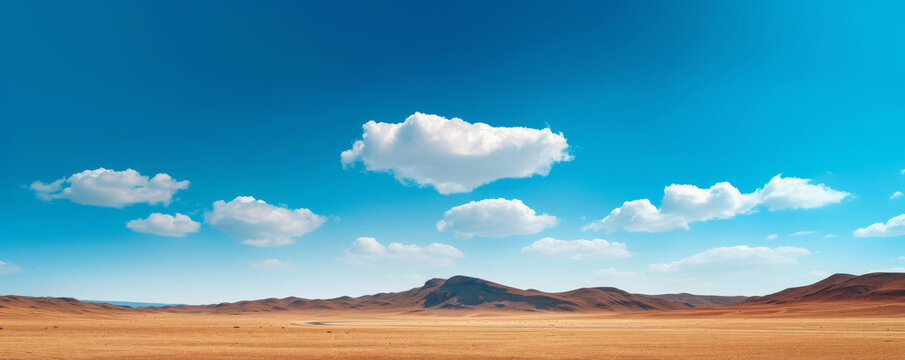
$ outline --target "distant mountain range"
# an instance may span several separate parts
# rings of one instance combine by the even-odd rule
[[[346,297],[322,300],[314,300],[292,297],[280,299],[274,298],[259,300],[196,306],[167,306],[159,308],[164,311],[191,312],[257,312],[303,310],[379,310],[386,311],[473,310],[561,311],[610,311],[614,312],[685,309],[698,307],[741,303],[746,297],[701,296],[688,294],[651,295],[633,294],[611,287],[585,288],[559,293],[549,293],[536,290],[523,290],[472,277],[455,276],[448,279],[431,279],[421,287],[394,293],[382,293],[354,298]]]
[[[160,303],[139,302],[121,301],[116,301],[94,300],[79,300],[83,302],[96,303],[103,303],[107,304],[125,306],[134,308],[141,307],[155,307],[175,305],[180,305],[182,304]]]
[[[853,301],[863,301],[882,302],[886,301],[905,302],[905,273],[871,273],[860,276],[848,274],[836,274],[816,283],[806,286],[786,289],[776,293],[760,297],[752,297],[745,300],[745,304],[786,304],[820,302]]]
[[[549,293],[531,289],[525,290],[514,288],[473,277],[455,276],[448,279],[430,279],[423,286],[400,292],[376,294],[358,297],[342,297],[330,299],[274,298],[207,305],[178,305],[130,307],[140,303],[130,303],[125,306],[105,303],[85,302],[70,298],[39,298],[16,296],[0,296],[0,313],[6,308],[24,308],[45,311],[83,312],[136,311],[194,313],[235,313],[301,311],[362,311],[414,313],[436,311],[469,311],[616,312],[670,311],[729,306],[764,306],[784,304],[805,304],[811,302],[835,302],[858,301],[883,302],[905,302],[905,273],[873,273],[864,275],[837,274],[811,285],[788,289],[761,297],[697,295],[687,293],[654,295],[635,294],[611,287],[584,288],[558,293]]]

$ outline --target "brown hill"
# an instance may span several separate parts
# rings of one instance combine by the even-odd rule
[[[745,296],[727,296],[705,295],[698,295],[686,293],[680,293],[676,294],[671,294],[649,295],[653,297],[681,303],[687,306],[696,308],[718,306],[734,305],[743,303],[749,298]]]
[[[871,273],[859,276],[848,274],[836,274],[811,285],[786,289],[776,293],[760,297],[753,297],[746,300],[744,304],[788,304],[816,302],[864,301],[879,302],[905,302],[905,273]]]
[[[383,293],[355,298],[344,297],[322,300],[314,300],[292,297],[281,299],[274,298],[259,300],[196,306],[165,306],[157,309],[172,312],[260,312],[302,310],[347,310],[419,312],[433,310],[504,310],[531,311],[611,311],[615,312],[688,309],[697,306],[654,296],[629,293],[615,288],[585,288],[557,293],[549,293],[531,289],[527,290],[518,289],[476,278],[464,276],[455,276],[448,279],[431,279],[421,287],[394,293]]]
[[[23,310],[27,312],[41,312],[46,311],[50,312],[73,313],[85,313],[119,311],[127,311],[132,310],[132,308],[104,303],[97,303],[83,302],[73,298],[29,297],[9,295],[10,296],[0,296],[0,311],[7,309]]]

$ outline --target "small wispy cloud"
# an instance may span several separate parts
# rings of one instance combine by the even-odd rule
[[[771,234],[767,236],[767,240],[773,240],[778,238],[778,234]]]
[[[445,266],[453,266],[456,260],[464,257],[463,253],[455,247],[446,244],[434,243],[427,246],[407,245],[396,242],[386,245],[382,244],[372,237],[360,237],[355,240],[350,248],[346,250],[344,260],[354,264],[375,263],[381,263],[398,264],[404,262],[411,262],[440,267]]]
[[[0,275],[7,274],[18,273],[23,271],[22,268],[15,264],[6,262],[0,261]]]
[[[816,233],[816,231],[810,230],[806,230],[802,231],[798,231],[794,233],[791,234],[791,236],[799,236],[810,235]]]
[[[561,240],[550,237],[545,237],[525,247],[520,250],[524,253],[550,257],[556,257],[576,260],[587,259],[613,259],[630,257],[631,253],[627,249],[625,243],[611,242],[603,239],[583,240],[585,239],[573,240]]]
[[[289,262],[285,262],[275,258],[274,258],[261,261],[249,262],[249,266],[256,269],[265,270],[269,270],[288,269],[293,268],[293,264]]]
[[[904,196],[905,196],[901,191],[895,191],[890,197],[890,199],[895,199],[900,198]]]
[[[742,246],[721,247],[715,248],[669,263],[652,264],[647,269],[652,272],[673,272],[692,267],[701,267],[707,265],[721,265],[736,270],[747,267],[753,268],[763,266],[786,265],[793,265],[798,263],[798,258],[809,255],[811,251],[798,247],[782,246],[774,248],[766,247],[752,247],[741,245]]]
[[[826,233],[825,238],[833,238],[838,236],[835,234],[827,234]]]
[[[183,237],[190,233],[198,232],[201,224],[193,220],[188,216],[183,214],[177,213],[173,215],[158,213],[152,213],[148,218],[131,220],[126,224],[127,228],[131,229],[136,232],[153,234],[158,236]]]

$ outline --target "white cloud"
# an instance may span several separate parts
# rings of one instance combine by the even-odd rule
[[[137,219],[129,221],[126,226],[134,231],[144,233],[148,233],[161,236],[182,237],[190,233],[194,233],[198,231],[200,227],[200,223],[192,220],[189,216],[178,213],[174,215],[156,213],[152,213],[147,219]]]
[[[444,213],[443,219],[437,222],[436,227],[438,231],[455,233],[459,237],[468,238],[476,235],[487,237],[505,237],[515,235],[525,235],[538,233],[546,228],[552,227],[558,224],[558,219],[554,216],[543,214],[537,216],[535,211],[524,204],[521,200],[515,199],[511,200],[499,198],[471,202],[451,208]]]
[[[783,209],[805,209],[818,208],[830,204],[840,202],[851,194],[847,192],[834,190],[823,184],[811,184],[811,179],[807,179],[792,177],[781,177],[781,175],[777,175],[770,180],[763,189],[755,192],[758,198],[760,204],[765,206],[772,211]]]
[[[741,245],[743,246],[722,247],[714,248],[674,262],[650,265],[648,269],[653,272],[672,272],[682,270],[687,268],[714,264],[728,266],[735,270],[745,266],[782,265],[794,264],[798,262],[797,258],[810,254],[807,249],[796,247],[783,246],[774,248],[764,247],[752,247]]]
[[[905,256],[899,256],[897,259],[900,261],[905,261]]]
[[[895,191],[890,197],[890,199],[895,199],[900,198],[904,196],[905,196],[901,191]]]
[[[905,235],[905,214],[903,214],[892,218],[885,223],[876,223],[864,228],[860,228],[854,231],[854,237],[889,237]]]
[[[33,182],[30,187],[38,197],[45,200],[60,199],[66,199],[80,204],[120,208],[138,203],[157,204],[169,205],[174,194],[179,190],[187,189],[190,181],[177,181],[167,174],[160,173],[151,178],[144,176],[132,169],[117,171],[100,168],[93,170],[86,170],[63,179],[59,179],[50,183],[44,183],[40,181]]]
[[[344,168],[360,161],[368,171],[390,172],[401,182],[411,181],[421,186],[432,186],[441,194],[469,192],[479,186],[503,178],[522,178],[537,175],[546,176],[554,163],[571,160],[566,139],[561,133],[557,134],[548,129],[534,129],[522,127],[495,127],[482,123],[469,123],[457,118],[448,119],[435,115],[415,113],[401,123],[380,123],[369,121],[363,125],[364,132],[360,140],[355,141],[352,148],[341,153],[341,161]]]
[[[797,232],[791,234],[791,236],[799,236],[810,235],[816,233],[816,231],[810,230],[805,230],[801,231],[797,231]]]
[[[453,246],[439,243],[433,243],[425,247],[414,245],[406,245],[396,242],[391,243],[387,246],[380,243],[373,237],[359,237],[353,243],[350,249],[346,250],[345,259],[350,262],[359,263],[397,262],[401,261],[412,262],[435,266],[453,266],[455,259],[463,258],[464,254]]]
[[[659,209],[647,199],[643,199],[625,202],[622,206],[611,211],[609,215],[602,220],[586,225],[585,229],[623,230],[633,232],[663,232],[679,228],[689,229],[689,223],[719,219],[728,219],[740,214],[751,213],[758,205],[764,205],[772,211],[782,209],[804,209],[818,207],[837,202],[851,194],[831,189],[823,184],[810,184],[811,179],[785,178],[778,174],[768,182],[763,189],[758,189],[752,193],[744,194],[727,182],[720,182],[707,189],[700,188],[692,185],[669,185],[664,190],[664,196]]]
[[[282,261],[275,258],[254,262],[249,262],[249,266],[256,269],[264,270],[268,270],[289,269],[293,267],[292,263]]]
[[[688,229],[691,222],[731,218],[738,214],[747,213],[757,204],[755,195],[749,194],[744,194],[727,182],[720,182],[707,189],[703,189],[690,185],[670,185],[665,188],[661,209],[657,209],[648,199],[625,202],[622,207],[615,209],[605,218],[585,228],[612,230],[621,229],[628,231],[662,232],[678,228]]]
[[[18,265],[11,263],[0,261],[0,275],[16,273],[22,272],[22,269]]]
[[[596,230],[605,229],[610,231],[620,229],[632,232],[644,231],[649,232],[661,232],[670,230],[681,227],[688,228],[688,223],[682,217],[663,213],[653,205],[652,205],[648,199],[637,200],[624,202],[622,206],[611,211],[610,215],[599,221],[586,225],[583,230],[591,229]]]
[[[826,233],[825,238],[833,238],[838,236],[835,234],[827,234]]]
[[[771,234],[767,236],[767,240],[773,240],[778,238],[778,235],[776,234]]]
[[[569,241],[556,239],[551,237],[545,237],[529,245],[522,248],[523,253],[540,255],[550,257],[559,257],[577,260],[584,259],[608,259],[625,258],[631,256],[624,243],[615,242],[611,242],[601,239],[586,240],[582,239]]]
[[[264,247],[288,245],[294,243],[296,239],[316,229],[326,221],[326,217],[318,215],[306,208],[290,209],[275,206],[249,196],[240,196],[229,202],[221,200],[214,202],[212,211],[205,213],[205,223],[231,237],[248,245]]]

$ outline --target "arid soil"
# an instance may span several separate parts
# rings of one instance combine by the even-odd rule
[[[139,309],[60,298],[0,296],[0,359],[535,359],[590,359],[613,358],[636,359],[905,359],[905,274],[877,273],[858,276],[839,273],[812,285],[788,289],[761,297],[726,297],[688,294],[637,295],[613,288],[588,288],[558,293],[516,289],[484,280],[462,276],[430,280],[421,287],[401,292],[320,300],[296,298],[266,299],[197,306],[170,306]]]
[[[776,307],[730,307],[717,309],[625,314],[491,313],[452,311],[430,315],[355,312],[291,312],[229,315],[225,314],[146,313],[113,310],[108,313],[64,313],[53,311],[0,311],[0,358],[7,359],[354,359],[509,359],[517,358],[570,359],[626,358],[639,359],[688,358],[711,359],[743,358],[802,359],[849,358],[856,359],[901,359],[905,350],[905,321],[902,305],[870,306],[824,304],[824,311],[812,312],[802,309],[780,310]]]

